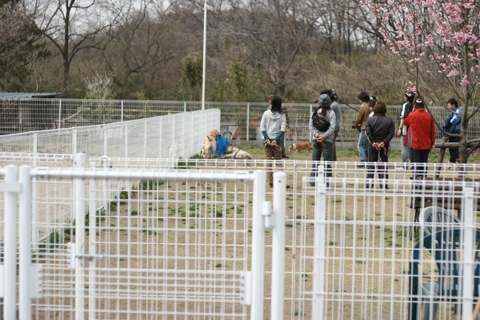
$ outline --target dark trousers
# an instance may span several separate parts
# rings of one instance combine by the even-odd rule
[[[311,177],[318,177],[318,165],[319,165],[322,153],[323,153],[324,161],[332,161],[332,143],[325,141],[325,147],[315,139],[312,142],[312,157],[313,163],[312,168]],[[325,177],[332,177],[332,169],[330,164],[325,165]],[[315,186],[315,184],[312,180],[311,186]],[[329,186],[329,182],[327,182],[327,186]]]
[[[430,149],[422,150],[411,148],[412,154],[412,159],[414,166],[414,177],[417,178],[422,178],[426,177],[427,173],[427,169],[425,164],[428,163],[428,158],[430,151]]]
[[[388,164],[387,166],[388,160],[388,147],[379,151],[370,144],[369,143],[368,150],[367,178],[369,180],[367,183],[367,187],[373,187],[373,183],[372,181],[374,177],[375,173],[376,168],[379,177],[380,183],[381,188],[388,188]]]
[[[459,157],[459,148],[449,148],[450,158],[449,162],[455,163]],[[451,142],[459,142],[460,140],[460,138],[454,137],[450,137],[448,141]]]

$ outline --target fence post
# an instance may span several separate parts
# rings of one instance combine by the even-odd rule
[[[147,128],[148,124],[147,125],[147,120],[145,117],[144,122],[144,152],[143,156],[145,160],[147,157],[147,138],[148,132]]]
[[[75,262],[75,320],[84,320],[85,296],[85,272],[84,268],[85,260],[81,258],[85,253],[85,182],[82,178],[76,178],[74,182],[76,186],[76,192],[74,196],[76,220],[75,223],[75,255],[76,253]],[[85,154],[77,154],[77,169],[84,169],[86,158]],[[94,225],[95,221],[92,222]]]
[[[4,207],[4,285],[4,319],[17,319],[17,301],[16,282],[17,276],[16,263],[17,265],[16,256],[17,228],[17,193],[7,189],[4,196],[5,200]],[[5,168],[5,183],[9,189],[8,184],[12,184],[17,183],[17,169],[15,166],[11,165]]]
[[[474,249],[475,238],[473,214],[474,206],[474,193],[473,188],[469,187],[468,188],[464,187],[464,211],[462,215],[464,234],[463,269],[463,296],[462,319],[472,319],[473,301],[473,283],[472,279],[474,279]]]
[[[125,121],[124,120],[124,102],[125,101],[121,100],[121,122]]]
[[[38,153],[38,134],[34,134],[33,137],[33,153],[36,154]],[[35,160],[36,162],[36,157]]]
[[[127,161],[128,157],[128,123],[127,121],[124,125],[125,145],[125,158]]]
[[[32,207],[30,166],[22,166],[20,170],[20,179],[21,187],[19,207],[20,212],[19,235],[19,250],[20,254],[19,259],[19,311],[20,319],[24,320],[28,320],[32,319],[31,283],[32,257],[32,248],[31,244],[32,236],[32,218],[31,211]]]
[[[286,201],[286,175],[284,172],[274,173],[273,215],[274,223],[272,238],[272,289],[271,293],[272,297],[271,306],[271,319],[283,319],[284,315],[284,292],[285,270],[285,223]]]
[[[94,256],[96,255],[96,188],[96,181],[92,178],[89,182],[89,221],[93,221],[89,225],[89,255]],[[94,258],[89,261],[89,302],[88,306],[89,310],[89,319],[96,319],[96,259]],[[95,169],[95,165],[96,164],[92,163],[90,168]],[[105,163],[108,161],[105,159]]]
[[[314,249],[314,275],[313,273],[314,280],[312,308],[312,319],[322,319],[324,312],[323,308],[324,304],[324,288],[325,266],[325,250],[326,214],[326,183],[317,178],[316,180],[315,199],[315,218]]]
[[[107,126],[103,126],[104,145],[104,156],[108,156],[108,128]]]
[[[247,113],[246,124],[247,128],[246,135],[246,139],[248,142],[249,138],[249,127],[250,111],[250,103],[247,103]]]
[[[78,132],[76,128],[73,128],[72,133],[72,154],[75,155],[77,154],[77,146],[78,136]]]
[[[264,268],[265,224],[263,213],[263,204],[265,201],[265,182],[266,176],[264,171],[258,171],[254,173],[253,202],[252,241],[252,286],[251,294],[252,298],[250,319],[255,320],[263,320],[264,290]]]
[[[61,115],[62,105],[62,101],[63,100],[59,99],[59,108],[58,123],[58,131],[60,131],[61,127]]]
[[[159,158],[162,159],[162,142],[163,136],[162,138],[163,128],[163,117],[160,117],[159,122],[160,120],[159,131],[160,129],[159,138]]]

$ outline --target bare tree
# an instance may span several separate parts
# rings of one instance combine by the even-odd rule
[[[47,39],[51,41],[62,57],[63,77],[63,82],[65,89],[68,85],[70,69],[72,62],[78,53],[83,50],[89,48],[93,48],[97,43],[101,42],[108,32],[106,32],[112,25],[116,18],[109,9],[111,4],[107,1],[103,1],[89,0],[23,0],[23,5],[34,23],[36,23]]]

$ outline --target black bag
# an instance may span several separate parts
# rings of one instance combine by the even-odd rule
[[[329,129],[330,125],[330,122],[324,117],[318,114],[318,109],[314,111],[312,115],[312,123],[313,125],[318,131],[325,132]]]

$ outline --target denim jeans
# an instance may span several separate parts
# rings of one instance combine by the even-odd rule
[[[450,158],[449,162],[456,163],[457,159],[459,159],[459,148],[449,148]],[[460,140],[460,138],[454,137],[450,137],[448,141],[451,142],[459,142]]]
[[[408,163],[409,159],[412,163],[413,162],[412,158],[411,147],[407,145],[406,147],[404,144],[406,137],[407,136],[401,136],[402,149],[401,150],[403,166],[406,170],[408,167]],[[410,136],[409,142],[411,142],[411,135]]]
[[[321,157],[322,152],[323,154],[324,161],[332,161],[332,148],[333,144],[330,142],[324,141],[326,148],[320,143],[315,139],[312,142],[313,147],[312,150],[312,157],[313,163],[312,168],[311,177],[318,177],[318,167]],[[331,165],[327,164],[325,167],[325,177],[332,177],[332,172]],[[315,184],[312,180],[311,184],[312,188]],[[329,182],[327,180],[327,186],[329,186]]]
[[[361,130],[358,141],[357,146],[358,150],[360,154],[360,162],[366,162],[368,159],[368,140],[366,136],[365,130]]]
[[[430,150],[431,149],[421,150],[420,150],[412,148],[411,150],[412,154],[412,161],[414,164],[414,177],[417,178],[422,178],[426,177],[427,173],[427,169],[425,164],[428,163],[428,158]]]

